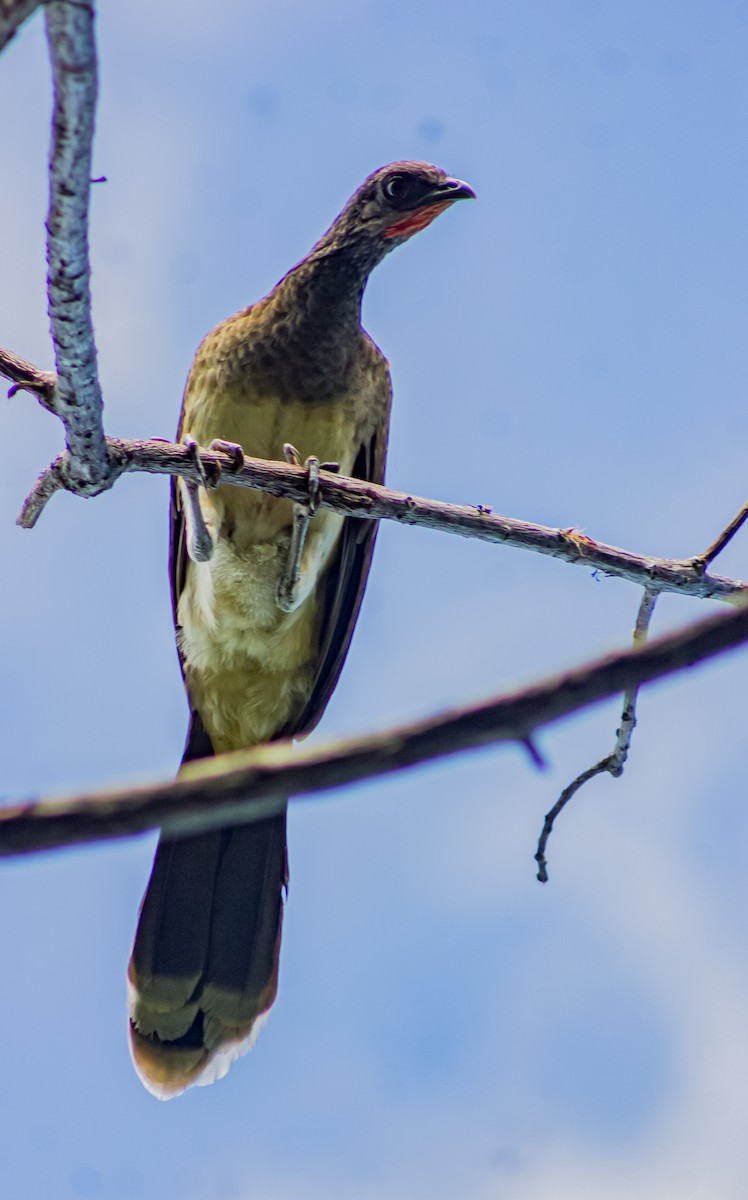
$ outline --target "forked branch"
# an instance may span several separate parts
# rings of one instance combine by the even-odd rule
[[[0,855],[9,855],[138,833],[159,826],[174,837],[231,823],[259,820],[279,810],[284,798],[308,795],[500,741],[528,742],[535,731],[602,699],[692,665],[748,641],[748,605],[736,611],[712,617],[634,649],[615,654],[521,690],[478,705],[452,711],[384,733],[296,751],[286,742],[193,763],[173,782],[14,805],[0,811]]]
[[[535,857],[538,864],[537,879],[544,884],[548,881],[546,851],[548,841],[556,820],[565,807],[582,786],[600,774],[606,773],[617,779],[622,775],[636,724],[636,706],[639,688],[639,682],[632,682],[625,688],[621,717],[613,750],[599,761],[579,774],[563,791],[552,809],[546,814]],[[645,589],[639,608],[633,633],[633,644],[635,648],[645,643],[658,594],[650,589]]]

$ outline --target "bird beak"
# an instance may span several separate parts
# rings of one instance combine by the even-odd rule
[[[422,204],[449,203],[462,199],[476,199],[476,192],[465,182],[455,178],[447,178],[439,183],[423,200]]]
[[[473,190],[466,182],[449,177],[442,180],[418,200],[414,206],[410,207],[400,216],[392,221],[383,231],[384,239],[406,238],[423,229],[454,202],[461,199],[476,198]]]

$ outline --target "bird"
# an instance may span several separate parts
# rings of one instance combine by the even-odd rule
[[[182,765],[217,754],[307,735],[319,722],[340,674],[360,608],[376,536],[376,522],[342,516],[300,504],[202,477],[200,484],[171,480],[170,578],[177,647],[191,713]],[[195,451],[210,444],[242,454],[307,464],[311,486],[319,461],[361,480],[383,483],[392,392],[389,362],[361,325],[362,297],[370,272],[391,252],[457,201],[476,197],[471,186],[429,163],[403,160],[378,169],[365,179],[324,235],[264,298],[223,321],[200,343],[186,382],[177,436]],[[148,1090],[163,1100],[224,1076],[234,1060],[252,1046],[276,996],[284,897],[288,882],[285,800],[278,816],[178,838],[161,836],[141,910],[128,971],[130,1050],[137,1073]]]

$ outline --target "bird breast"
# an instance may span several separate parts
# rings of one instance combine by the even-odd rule
[[[292,522],[292,503],[248,489],[225,485],[201,494],[202,509],[216,548],[208,563],[189,562],[178,608],[179,635],[187,685],[192,700],[217,751],[245,748],[270,738],[291,721],[307,699],[316,664],[318,618],[316,584],[333,558],[343,519],[324,509],[317,514],[309,527],[303,562],[306,596],[293,613],[282,612],[275,597],[289,551]],[[283,458],[283,442],[292,442],[304,457],[315,453],[322,461],[339,461],[342,473],[350,473],[361,439],[360,418],[351,404],[280,403],[272,397],[253,397],[250,402],[236,389],[202,396],[191,389],[182,431],[206,446],[214,437],[238,442],[248,455],[279,460]]]

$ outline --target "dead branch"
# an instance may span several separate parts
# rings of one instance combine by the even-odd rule
[[[13,855],[71,844],[130,835],[160,826],[174,837],[237,822],[259,820],[281,809],[285,798],[308,795],[499,741],[527,743],[534,731],[616,693],[686,668],[748,641],[748,604],[734,612],[713,617],[639,647],[621,652],[485,703],[455,710],[377,735],[341,741],[328,746],[295,751],[289,743],[280,743],[190,764],[174,782],[14,804],[0,813],[0,855]]]
[[[538,866],[537,879],[543,883],[548,882],[546,851],[548,841],[556,820],[568,803],[581,787],[599,774],[608,773],[614,778],[619,778],[623,772],[636,722],[636,704],[640,684],[632,681],[624,690],[621,720],[616,733],[616,741],[612,752],[582,772],[564,789],[555,805],[546,815],[535,855]],[[645,589],[638,611],[632,638],[634,648],[645,644],[658,594],[650,589]]]
[[[748,518],[748,501],[739,511],[722,532],[703,553],[695,556],[690,560],[693,566],[704,570],[726,547]]]
[[[545,554],[634,582],[656,593],[667,592],[736,603],[748,594],[748,582],[708,574],[700,559],[676,560],[643,556],[593,540],[572,529],[553,528],[494,514],[488,506],[461,506],[415,496],[324,471],[320,472],[320,506],[354,518],[391,520]],[[200,449],[201,460],[212,474],[219,468],[223,483],[253,488],[303,503],[308,498],[308,481],[305,469],[278,462],[246,457],[238,470],[235,461],[226,450]],[[192,451],[185,446],[160,440],[105,439],[113,478],[126,471],[177,475],[199,484],[201,482]],[[64,453],[42,474],[24,503],[17,522],[25,528],[33,528],[48,500],[67,485],[70,457]],[[14,375],[8,365],[7,352],[0,350],[0,375],[13,378],[17,385],[34,391],[41,387],[46,373],[38,372],[29,364],[24,377],[28,382],[18,384],[19,364],[24,360],[14,359]]]
[[[538,847],[534,857],[538,865],[537,878],[540,883],[548,883],[546,851],[547,843],[553,830],[557,818],[569,802],[582,786],[600,774],[608,773],[611,755],[607,755],[596,763],[583,771],[564,789],[556,802],[546,815],[538,842]]]
[[[91,311],[88,224],[91,163],[97,89],[97,76],[93,5],[79,0],[52,0],[46,6],[46,25],[54,88],[47,239],[49,313],[57,367],[56,391],[48,406],[62,419],[71,456],[66,469],[66,486],[76,493],[92,495],[111,485],[113,479],[103,430],[101,389],[97,372],[97,359]]]
[[[638,684],[632,684],[625,688],[620,726],[616,732],[616,742],[610,757],[610,773],[615,779],[622,775],[629,751],[633,732],[636,725],[636,706],[638,694]],[[640,604],[632,636],[633,647],[642,646],[646,641],[658,594],[649,589],[645,589]]]

